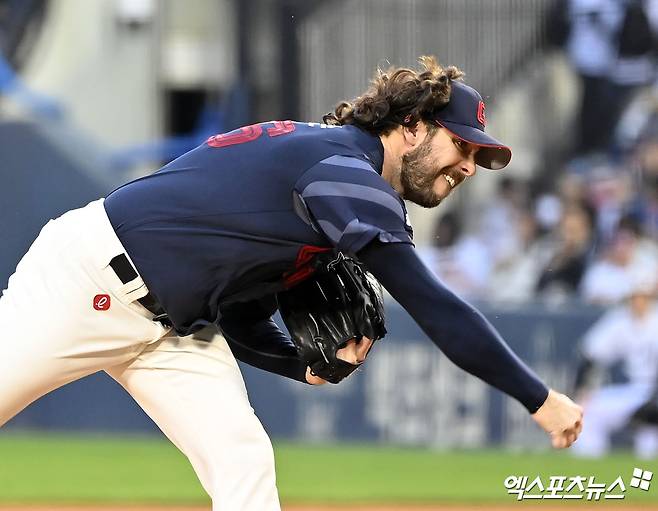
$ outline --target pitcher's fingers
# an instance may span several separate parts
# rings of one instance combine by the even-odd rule
[[[567,447],[571,446],[576,440],[577,439],[577,435],[575,432],[571,432],[567,434]]]
[[[361,363],[365,360],[372,346],[373,342],[372,340],[364,336],[362,337],[357,346],[356,353],[358,362]]]
[[[309,384],[314,385],[321,385],[327,383],[327,381],[318,376],[312,375],[310,367],[307,367],[306,375],[306,379]]]
[[[356,365],[358,364],[358,358],[356,341],[354,339],[350,339],[344,347],[338,350],[336,354],[337,358],[349,363]]]
[[[567,440],[564,434],[560,433],[561,434],[557,434],[553,437],[553,441],[552,443],[554,448],[559,449],[563,449],[567,447]]]

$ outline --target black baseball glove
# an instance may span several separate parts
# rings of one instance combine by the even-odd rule
[[[338,383],[354,371],[358,366],[337,358],[337,351],[346,345],[352,339],[360,340],[364,336],[374,341],[382,338],[386,333],[384,316],[382,288],[378,281],[357,261],[340,253],[329,252],[317,255],[311,263],[314,272],[308,278],[277,295],[280,313],[300,356],[310,368],[312,374],[333,383]]]

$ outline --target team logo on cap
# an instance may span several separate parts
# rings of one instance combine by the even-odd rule
[[[477,120],[484,126],[486,125],[485,106],[484,102],[483,101],[479,101],[477,113]]]

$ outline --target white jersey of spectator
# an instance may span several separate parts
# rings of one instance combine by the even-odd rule
[[[591,303],[606,305],[616,304],[622,300],[627,296],[630,290],[630,282],[632,279],[631,271],[626,267],[618,265],[606,260],[602,260],[594,263],[586,272],[581,285],[581,294],[584,300]]]
[[[655,249],[655,243],[647,239],[640,239],[633,243],[632,253],[625,262],[605,258],[596,262],[586,271],[581,284],[581,294],[584,300],[593,303],[608,305],[616,304],[631,294],[634,283],[649,279],[658,272],[658,256]]]
[[[618,55],[617,37],[624,21],[624,17],[626,0],[570,0],[569,15],[572,27],[567,45],[567,51],[572,64],[581,73],[588,76],[606,76],[614,83],[622,85],[639,85],[647,83],[654,77],[656,65],[655,59],[651,54],[630,58],[623,58]],[[654,33],[658,33],[658,0],[644,0],[644,8]]]
[[[609,366],[617,362],[622,362],[624,371],[629,379],[628,383],[603,386],[591,394],[584,402],[586,420],[584,424],[582,435],[572,449],[575,455],[597,457],[606,454],[610,446],[611,434],[627,426],[633,414],[649,398],[655,387],[658,370],[658,306],[654,302],[642,317],[632,314],[630,305],[613,309],[605,314],[591,329],[586,335],[582,349],[585,356],[599,365]],[[644,426],[634,429],[634,445],[635,453],[638,457],[651,458],[658,455],[658,429],[654,426]]]
[[[567,45],[568,56],[572,64],[579,73],[589,76],[606,76],[614,83],[622,85],[639,85],[648,83],[655,76],[656,66],[655,57],[650,54],[631,58],[620,56],[618,50],[618,36],[624,22],[626,4],[630,0],[571,0],[569,7],[569,18],[571,22],[571,29]],[[643,7],[654,33],[658,33],[658,0],[643,0]]]
[[[651,54],[641,56],[632,58],[626,58],[618,57],[614,67],[611,71],[609,77],[612,82],[621,85],[642,85],[649,84],[656,76],[657,64],[655,55]],[[654,35],[658,35],[658,0],[643,0],[643,6],[650,24],[653,30]]]
[[[495,268],[489,280],[487,298],[497,303],[520,304],[533,300],[537,281],[543,267],[547,262],[547,252],[545,243],[538,242],[520,251],[512,258]]]
[[[489,278],[487,295],[487,299],[500,303],[516,303],[520,304],[533,300],[539,275],[551,257],[550,244],[545,238],[538,238],[538,223],[532,211],[519,212],[519,218],[514,225],[519,241],[519,248],[514,254],[499,262],[495,265]]]
[[[622,361],[624,372],[630,383],[652,385],[658,376],[658,305],[654,305],[645,317],[639,318],[633,315],[627,306],[623,306],[615,308],[606,313],[592,328],[586,335],[582,349],[584,355],[591,360],[606,366]]]
[[[481,224],[478,230],[478,236],[483,244],[487,246],[493,261],[491,263],[496,264],[512,257],[520,251],[522,247],[522,242],[517,229],[515,229],[520,213],[514,205],[500,197],[496,197],[492,201],[484,210],[480,222]]]
[[[579,73],[589,76],[608,76],[611,66],[615,62],[617,55],[615,37],[623,18],[623,8],[618,0],[571,0],[569,7],[569,17],[571,21],[571,27],[570,36],[567,42],[567,50],[570,61]]]
[[[452,246],[440,248],[436,247],[422,247],[418,249],[419,255],[424,262],[447,287],[460,296],[469,299],[477,299],[484,298],[492,268],[492,256],[486,245],[477,237],[470,235],[466,235],[459,238]]]

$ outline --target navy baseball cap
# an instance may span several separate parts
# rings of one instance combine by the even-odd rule
[[[430,119],[446,129],[459,138],[465,141],[480,147],[475,156],[475,163],[482,167],[493,170],[503,169],[510,162],[512,155],[511,149],[485,132],[486,119],[485,114],[485,105],[480,94],[473,88],[459,81],[451,81],[451,96],[448,104],[430,115]]]

